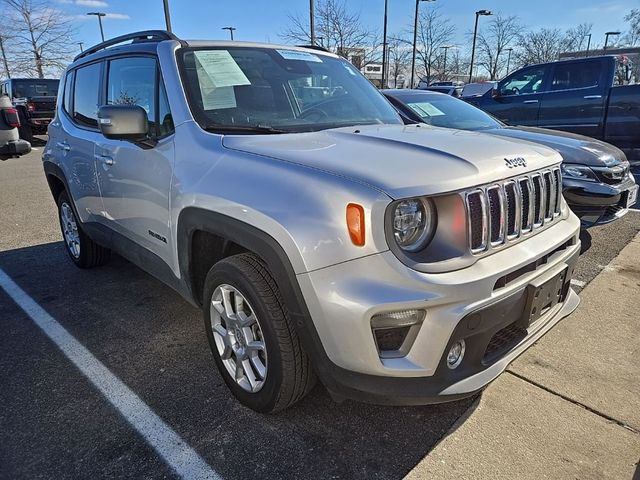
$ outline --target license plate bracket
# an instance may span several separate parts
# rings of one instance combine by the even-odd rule
[[[568,289],[567,275],[568,273],[568,266],[564,266],[561,271],[557,272],[550,277],[546,276],[541,278],[535,279],[527,286],[527,299],[522,318],[523,326],[527,327],[534,323],[556,305],[564,300]]]

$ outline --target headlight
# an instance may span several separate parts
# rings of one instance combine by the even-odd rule
[[[423,198],[414,198],[401,201],[395,206],[393,214],[393,231],[395,240],[400,248],[406,251],[413,252],[420,250],[425,247],[432,237],[435,229],[436,221],[435,208],[430,200]]]
[[[588,167],[584,165],[576,164],[568,164],[562,163],[561,166],[562,175],[565,177],[584,180],[589,181],[597,181],[597,178],[594,172]]]

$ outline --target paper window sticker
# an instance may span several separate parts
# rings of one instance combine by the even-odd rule
[[[234,108],[237,106],[234,87],[230,86],[228,87],[221,87],[209,89],[202,92],[202,101],[204,110],[217,110],[221,109]]]
[[[247,77],[227,50],[207,50],[205,51],[195,51],[194,56],[196,63],[196,69],[201,86],[205,83],[208,87],[209,82],[215,88],[223,87],[228,87],[251,84]]]
[[[436,107],[430,103],[426,102],[418,102],[416,103],[409,103],[408,105],[413,109],[417,111],[421,115],[425,115],[430,117],[437,116],[441,116],[446,114],[440,110]]]
[[[277,53],[283,58],[287,60],[295,60],[313,62],[318,63],[322,63],[322,60],[317,56],[307,52],[291,50],[284,50],[276,49]]]

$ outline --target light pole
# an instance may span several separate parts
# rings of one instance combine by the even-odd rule
[[[235,27],[229,26],[228,27],[224,27],[221,29],[226,30],[228,30],[230,34],[230,38],[233,42],[234,39],[234,35],[233,33],[236,29]]]
[[[588,37],[588,42],[586,51],[585,56],[586,57],[588,57],[589,53],[590,46],[592,34],[590,33],[584,36],[587,37]]]
[[[168,0],[163,0],[164,11],[166,27],[167,31],[170,32],[172,31],[170,16],[169,6],[168,4]]]
[[[473,39],[472,46],[472,51],[470,69],[469,75],[469,79],[468,83],[471,83],[473,74],[473,68],[475,53],[476,40],[478,24],[478,20],[479,16],[488,16],[493,14],[488,10],[480,10],[475,12],[475,23]]]
[[[310,5],[309,9],[310,21],[310,37],[311,45],[315,45],[315,36],[314,5],[314,0],[309,0],[309,5]]]
[[[620,35],[621,32],[619,31],[613,31],[609,32],[606,32],[605,35],[605,42],[603,50],[604,51],[607,49],[609,36],[614,35]]]
[[[444,58],[442,75],[441,77],[443,81],[446,81],[446,71],[447,57],[447,53],[448,49],[452,48],[456,48],[456,46],[454,45],[446,45],[444,46],[439,47],[443,49],[444,49]]]
[[[417,35],[418,22],[419,2],[422,1],[436,1],[434,0],[416,0],[415,9],[414,23],[413,38],[413,43],[412,62],[411,73],[410,88],[413,88],[414,84],[415,66],[416,53]]]
[[[98,17],[100,30],[102,41],[103,42],[105,41],[102,22],[102,17],[106,17],[106,14],[102,12],[90,12],[85,15],[93,16],[97,16]]]
[[[510,63],[511,54],[513,50],[513,48],[509,48],[505,49],[508,51],[508,57],[506,71],[506,77],[509,73]]]
[[[384,10],[383,33],[383,45],[382,68],[382,75],[381,88],[385,89],[386,77],[386,73],[387,51],[387,20],[388,0],[384,0]]]

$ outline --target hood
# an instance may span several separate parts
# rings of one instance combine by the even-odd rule
[[[400,198],[449,192],[488,183],[528,171],[540,169],[560,162],[561,158],[557,152],[542,146],[514,138],[505,138],[483,133],[439,128],[422,125],[372,125],[325,130],[317,132],[271,135],[241,135],[225,136],[222,142],[226,148],[274,158],[318,169],[366,183],[385,192],[393,198]],[[509,168],[505,159],[525,158],[526,167]]]
[[[541,144],[557,150],[562,156],[565,163],[574,163],[592,166],[611,166],[627,161],[625,154],[618,148],[605,142],[581,135],[561,131],[532,127],[505,127],[498,130],[491,130],[491,133],[505,137],[521,139]]]

